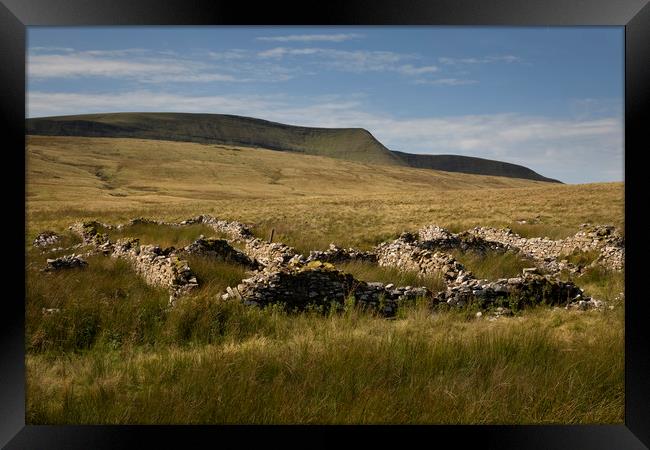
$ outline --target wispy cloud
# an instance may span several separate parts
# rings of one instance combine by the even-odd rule
[[[398,72],[408,75],[420,75],[430,73],[438,72],[439,68],[436,66],[423,66],[417,67],[409,64],[398,67],[397,70]]]
[[[520,114],[493,114],[432,117],[399,117],[371,112],[366,109],[361,98],[351,99],[336,95],[307,99],[280,95],[246,96],[193,96],[147,91],[135,91],[116,94],[88,94],[28,92],[28,110],[30,116],[56,115],[114,111],[153,111],[198,112],[237,114],[297,125],[324,127],[365,127],[391,149],[420,153],[453,154],[484,157],[525,165],[547,176],[574,182],[588,181],[583,176],[600,176],[600,180],[621,180],[623,176],[623,123],[619,117],[607,117],[595,119],[566,119]],[[620,161],[620,171],[611,171]]]
[[[420,75],[436,72],[440,69],[433,65],[425,65],[419,66],[405,62],[419,59],[418,55],[393,52],[389,51],[351,50],[343,50],[327,48],[302,48],[276,47],[258,52],[258,56],[264,59],[280,60],[285,58],[298,57],[313,57],[311,61],[302,60],[302,64],[314,64],[331,69],[346,72],[396,72],[407,76]]]
[[[263,63],[253,71],[249,65],[242,66],[230,64],[226,67],[217,65],[212,59],[227,58],[236,58],[242,52],[232,51],[226,54],[208,53],[209,58],[195,59],[181,58],[176,55],[159,52],[152,52],[142,49],[119,49],[115,50],[93,50],[56,52],[29,54],[27,60],[28,75],[33,81],[55,78],[70,78],[101,77],[117,79],[128,79],[144,83],[159,83],[256,82],[267,82],[286,81],[292,77],[289,72],[283,68]]]
[[[521,62],[522,60],[521,58],[513,55],[501,55],[499,56],[491,56],[477,57],[461,58],[445,57],[441,57],[437,60],[442,64],[450,65],[469,64],[476,64],[505,63],[510,63]]]
[[[470,79],[448,78],[441,78],[437,79],[419,79],[414,82],[417,84],[423,84],[443,86],[457,86],[475,84],[479,82],[476,80]]]
[[[334,34],[298,34],[278,36],[269,36],[257,37],[256,39],[260,41],[279,42],[342,42],[354,39],[359,39],[365,37],[361,34],[353,33],[338,33]]]

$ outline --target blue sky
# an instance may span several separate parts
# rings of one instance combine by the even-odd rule
[[[525,165],[544,175],[571,183],[623,180],[624,31],[622,27],[546,27],[526,28],[492,27],[273,27],[29,27],[28,32],[28,83],[27,110],[30,117],[116,111],[163,111],[237,114],[297,125],[328,127],[361,127],[368,130],[390,149],[416,153],[456,154],[489,158]]]

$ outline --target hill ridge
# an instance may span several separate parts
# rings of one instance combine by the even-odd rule
[[[359,162],[421,168],[455,172],[516,178],[559,183],[559,181],[545,177],[526,167],[510,163],[481,158],[456,155],[442,155],[414,154],[390,150],[366,129],[357,127],[343,128],[311,127],[287,124],[251,117],[227,114],[157,112],[119,112],[28,118],[26,124],[27,134],[38,135],[98,137],[133,138],[180,141],[213,144],[248,146],[329,157]]]

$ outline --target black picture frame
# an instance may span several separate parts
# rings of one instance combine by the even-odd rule
[[[12,288],[5,293],[1,308],[4,325],[0,331],[0,443],[8,449],[40,449],[44,448],[91,449],[134,447],[155,443],[160,447],[192,448],[201,445],[227,445],[226,440],[234,439],[238,447],[252,444],[252,440],[277,441],[283,446],[346,443],[350,434],[363,433],[365,446],[373,442],[409,444],[410,440],[438,445],[450,439],[454,446],[473,445],[481,448],[590,449],[641,449],[650,447],[650,363],[648,315],[648,299],[644,298],[642,250],[644,234],[641,216],[647,200],[643,194],[644,182],[643,152],[649,148],[647,127],[650,122],[650,7],[647,0],[585,0],[569,2],[565,0],[445,0],[441,1],[337,0],[315,4],[306,2],[293,4],[237,2],[218,0],[1,0],[0,7],[0,120],[6,130],[3,136],[5,169],[2,177],[7,215],[11,261],[9,269],[16,275],[5,277],[5,283]],[[615,25],[625,27],[625,228],[626,239],[625,425],[480,426],[284,427],[229,426],[25,426],[24,314],[24,270],[25,202],[25,60],[26,26],[50,25],[207,25],[489,25],[534,26]]]

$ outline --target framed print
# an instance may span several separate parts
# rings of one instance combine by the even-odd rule
[[[7,204],[25,220],[8,220],[22,240],[6,239],[12,255],[5,266],[16,273],[4,305],[1,443],[9,449],[138,447],[142,442],[190,446],[224,441],[315,439],[334,443],[358,433],[383,441],[413,436],[491,448],[648,448],[648,337],[642,279],[643,148],[647,145],[649,7],[644,0],[581,3],[498,1],[494,6],[472,1],[338,2],[309,7],[221,2],[56,2],[3,0],[1,7],[2,109],[5,137]]]

